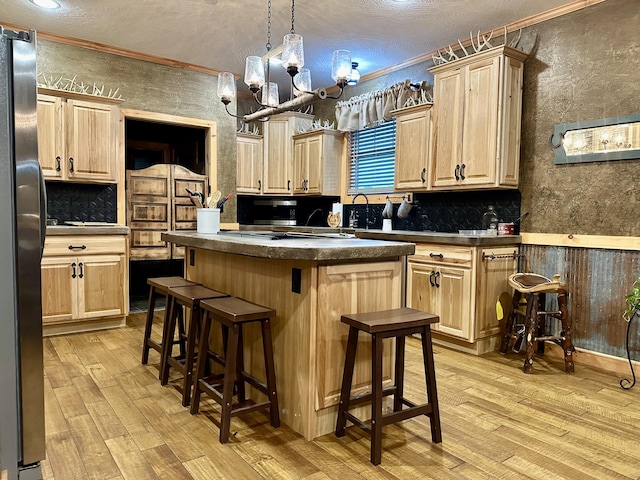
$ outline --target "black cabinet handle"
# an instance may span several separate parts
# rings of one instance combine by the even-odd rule
[[[461,180],[464,180],[466,178],[464,174],[464,170],[466,166],[465,164],[462,164],[460,170],[460,174]]]
[[[287,190],[289,191],[291,190],[290,186],[291,182],[291,180],[287,180]]]
[[[440,276],[440,272],[436,272],[435,275],[434,282],[436,287],[439,288],[440,288],[440,282],[439,284],[438,280]]]
[[[425,175],[426,173],[426,168],[423,168],[420,175],[422,183],[425,183],[426,181]]]
[[[454,173],[456,180],[460,180],[459,172],[460,170],[460,165],[456,165],[456,167]]]
[[[78,277],[81,278],[83,278],[84,274],[83,273],[83,264],[81,261],[79,264],[79,273]]]
[[[436,257],[442,259],[444,258],[444,255],[440,253],[438,254],[434,254],[433,252],[429,252],[431,253],[429,254],[431,258],[432,258]]]
[[[433,281],[436,272],[432,270],[429,276],[429,281],[431,286],[433,287],[435,286],[434,279]]]
[[[76,278],[76,264],[75,262],[71,264],[72,270],[72,278]]]
[[[60,156],[57,156],[55,160],[56,160],[56,171],[59,172],[61,171],[61,160]]]
[[[70,168],[70,172],[74,172],[74,159],[71,157],[69,157]]]
[[[70,250],[85,250],[87,248],[86,245],[77,246],[71,245],[69,245],[68,248]]]
[[[305,181],[305,191],[308,191],[309,190],[308,183],[309,185],[309,181],[307,178]]]
[[[258,180],[258,189],[260,192],[262,187],[261,183],[261,180]]]

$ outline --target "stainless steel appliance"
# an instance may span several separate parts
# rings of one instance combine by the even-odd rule
[[[296,218],[297,200],[272,199],[260,199],[253,202],[253,225],[263,225],[296,226]]]
[[[38,161],[37,136],[36,31],[13,32],[0,26],[0,407],[0,477],[6,473],[9,479],[29,480],[41,478],[40,461],[45,457],[43,359],[40,264],[46,225],[46,203],[43,177]]]

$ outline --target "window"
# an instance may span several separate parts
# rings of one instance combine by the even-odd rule
[[[363,193],[387,193],[394,190],[394,173],[396,134],[396,121],[392,120],[373,127],[349,133],[349,146],[351,162],[348,194]]]

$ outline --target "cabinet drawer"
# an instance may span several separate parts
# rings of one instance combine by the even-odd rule
[[[471,266],[473,254],[471,247],[464,247],[447,245],[429,244],[416,244],[415,254],[409,257],[408,260],[414,262],[444,263],[449,264]]]
[[[109,253],[122,254],[126,253],[126,236],[120,235],[107,235],[93,236],[89,235],[85,236],[81,235],[63,235],[59,236],[48,236],[45,241],[44,256],[80,255],[103,254]]]

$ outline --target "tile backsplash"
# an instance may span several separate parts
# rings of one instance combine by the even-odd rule
[[[60,224],[66,221],[97,222],[117,223],[117,184],[83,184],[63,182],[46,182],[47,194],[47,217],[53,219],[57,219]]]
[[[402,219],[397,217],[399,203],[394,203],[392,224],[394,230],[403,230],[422,231],[427,230],[456,233],[462,229],[481,229],[482,217],[489,205],[494,205],[500,221],[509,222],[517,219],[520,215],[521,196],[518,190],[493,191],[457,192],[425,193],[415,193],[413,203],[413,207],[406,218]],[[369,229],[382,229],[382,211],[385,205],[369,205]],[[366,214],[365,205],[345,205],[343,226],[348,226],[348,220],[351,210],[355,207],[358,220],[358,227],[363,229]]]

